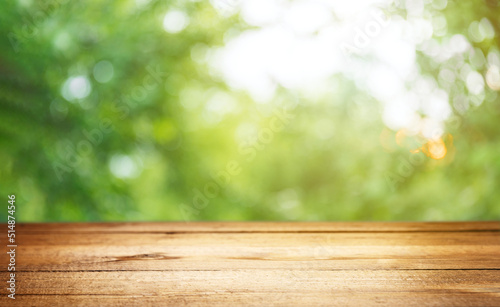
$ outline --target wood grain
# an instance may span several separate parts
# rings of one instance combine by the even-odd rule
[[[20,231],[28,232],[76,232],[80,233],[87,232],[97,232],[101,233],[108,232],[127,232],[140,233],[147,232],[174,233],[187,232],[192,233],[207,232],[211,233],[220,232],[248,232],[252,233],[261,232],[289,232],[293,233],[306,232],[423,232],[427,231],[434,232],[486,231],[500,231],[500,222],[494,221],[486,222],[428,222],[424,223],[414,222],[338,222],[334,223],[328,222],[302,222],[298,224],[294,222],[187,222],[151,223],[40,223],[24,224]]]
[[[401,306],[500,306],[500,222],[434,223],[151,223],[17,224],[17,250],[16,256],[17,280],[16,298],[14,302],[6,297],[6,286],[1,289],[0,306],[153,306]],[[0,257],[2,275],[7,281],[8,254],[2,253]],[[6,245],[6,238],[2,237],[1,244]],[[7,228],[4,223],[1,227],[7,234]]]

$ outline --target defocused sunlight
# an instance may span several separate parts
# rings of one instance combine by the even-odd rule
[[[3,43],[0,53],[0,190],[5,196],[14,193],[20,205],[18,221],[289,220],[437,220],[500,219],[500,162],[500,92],[500,1],[397,0],[210,0],[170,1],[140,0],[106,1],[6,1],[0,11]]]
[[[429,140],[429,141],[425,146],[424,153],[425,153],[430,157],[433,159],[437,160],[442,159],[446,156],[447,150],[444,141],[440,138],[436,140]]]
[[[404,2],[378,1],[291,1],[270,0],[266,1],[242,1],[241,6],[242,16],[247,23],[255,27],[228,38],[224,47],[217,50],[211,62],[215,70],[219,70],[232,88],[247,90],[258,103],[272,103],[278,85],[303,94],[309,86],[315,85],[315,91],[325,94],[330,90],[327,86],[319,86],[335,75],[341,75],[355,83],[358,89],[367,92],[383,104],[383,121],[392,130],[406,129],[430,138],[442,135],[444,122],[451,116],[448,93],[432,78],[419,74],[416,59],[416,52],[421,51],[440,57],[441,62],[454,56],[465,55],[470,49],[470,44],[462,35],[441,44],[432,39],[433,32],[439,32],[438,37],[447,34],[446,21],[440,11],[446,8],[446,1],[437,6],[432,20],[428,19],[421,3],[408,6],[409,15],[406,20],[395,14],[396,10]],[[482,90],[479,78],[474,74],[467,77],[475,95]]]

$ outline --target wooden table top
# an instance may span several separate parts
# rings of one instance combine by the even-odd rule
[[[205,306],[209,305],[238,306],[500,306],[500,222],[414,223],[267,223],[254,222],[242,223],[204,222],[179,223],[122,223],[16,224],[17,249],[16,254],[16,300],[8,299],[5,285],[1,287],[0,306]],[[5,252],[0,255],[0,269],[6,282],[9,257]],[[2,244],[6,250],[7,236],[2,235]],[[7,234],[7,224],[1,225]]]

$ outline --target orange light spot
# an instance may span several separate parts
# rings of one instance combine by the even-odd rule
[[[403,147],[403,144],[405,140],[406,136],[405,130],[402,129],[398,131],[395,136],[396,143],[400,146]]]
[[[440,137],[439,139],[435,140],[430,140],[427,144],[427,148],[428,156],[429,156],[433,159],[437,160],[441,159],[445,157],[447,152],[447,149],[444,142]]]

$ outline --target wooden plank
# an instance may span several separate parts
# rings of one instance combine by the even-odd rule
[[[354,306],[361,300],[368,305],[400,303],[415,305],[416,302],[427,305],[432,302],[435,306],[467,306],[474,302],[482,306],[496,306],[500,300],[500,275],[495,271],[446,271],[440,270],[418,271],[378,271],[364,270],[342,271],[301,271],[287,270],[269,271],[240,270],[236,271],[160,272],[46,272],[20,273],[19,295],[29,294],[31,298],[43,296],[48,297],[55,296],[65,303],[67,295],[80,296],[71,298],[77,304],[88,303],[87,298],[97,295],[124,299],[134,297],[139,304],[141,297],[155,298],[162,305],[186,305],[235,304],[250,305],[267,304],[300,305],[309,306],[313,304],[326,305],[334,302],[338,305],[349,305]],[[101,305],[112,305],[117,302],[113,299],[97,302]]]
[[[326,245],[330,244],[348,246],[373,245],[386,245],[390,246],[397,245],[480,245],[500,245],[500,232],[462,232],[450,233],[446,232],[398,233],[386,233],[368,232],[366,233],[255,233],[185,233],[163,234],[125,234],[121,233],[101,234],[78,234],[73,233],[43,234],[34,233],[29,235],[20,233],[16,240],[22,240],[23,244],[34,246],[39,245],[43,246],[58,245],[68,246],[75,245],[116,245],[118,239],[119,246],[156,245],[181,246],[191,245],[202,246],[208,245],[227,246],[291,246]]]
[[[19,272],[19,294],[66,295],[70,294],[89,295],[127,295],[133,292],[144,295],[161,295],[204,292],[224,292],[230,290],[234,293],[296,292],[296,291],[317,293],[334,291],[338,293],[345,292],[351,293],[360,291],[367,292],[400,292],[404,291],[456,292],[487,293],[500,298],[500,275],[494,271],[459,270],[455,271],[437,270],[418,271],[412,270],[375,271],[371,270],[328,271],[264,270],[226,270],[224,271],[190,271],[186,272],[172,271],[137,272]],[[392,281],[391,287],[387,287],[387,281]],[[217,281],[217,288],[211,283]],[[44,282],[41,288],[40,280]],[[462,284],[465,279],[467,284]]]
[[[500,269],[500,235],[496,232],[465,232],[451,233],[447,232],[427,233],[375,233],[368,233],[219,233],[134,234],[110,233],[86,235],[71,233],[19,235],[18,242],[22,242],[23,252],[18,255],[18,269],[23,270],[149,270],[160,270],[218,268],[231,269],[255,267],[264,269],[288,267],[310,262],[319,269],[371,268],[376,269],[462,268],[473,269],[481,268]],[[0,254],[0,262],[7,261],[8,254]]]
[[[218,292],[173,294],[167,296],[142,295],[126,295],[122,296],[102,295],[41,295],[21,296],[15,301],[20,306],[80,306],[84,307],[93,306],[192,306],[200,307],[213,306],[253,306],[257,307],[270,306],[348,306],[356,307],[363,306],[400,306],[419,307],[423,306],[446,307],[467,307],[471,306],[492,307],[499,307],[498,297],[481,293],[474,293],[460,292],[443,294],[438,292],[419,292],[415,293],[397,292],[366,293],[362,292],[352,293],[339,293],[332,292],[327,295],[323,293],[304,293],[300,292],[283,294],[277,293],[241,293],[235,294],[228,291],[222,293]]]
[[[16,237],[18,246],[16,257],[17,291],[15,302],[6,298],[6,287],[1,288],[0,306],[186,306],[298,306],[394,306],[398,305],[459,306],[500,306],[500,222],[430,223],[217,223],[152,223],[18,224]],[[0,253],[0,263],[7,264],[8,254]],[[5,264],[0,269],[3,276],[7,276]],[[1,244],[7,245],[6,238],[1,237]]]
[[[447,232],[474,231],[500,231],[500,221],[487,221],[483,222],[427,222],[423,223],[415,222],[338,222],[334,223],[328,222],[301,222],[299,228],[297,223],[293,222],[191,222],[147,223],[40,223],[18,224],[18,232],[41,232],[45,233],[52,232],[96,232],[100,233],[109,232],[130,232],[134,233],[151,232],[159,232],[163,233],[174,232],[247,232],[251,233],[262,232],[290,232],[294,233],[301,232],[420,232],[427,231],[436,232],[440,231]]]

